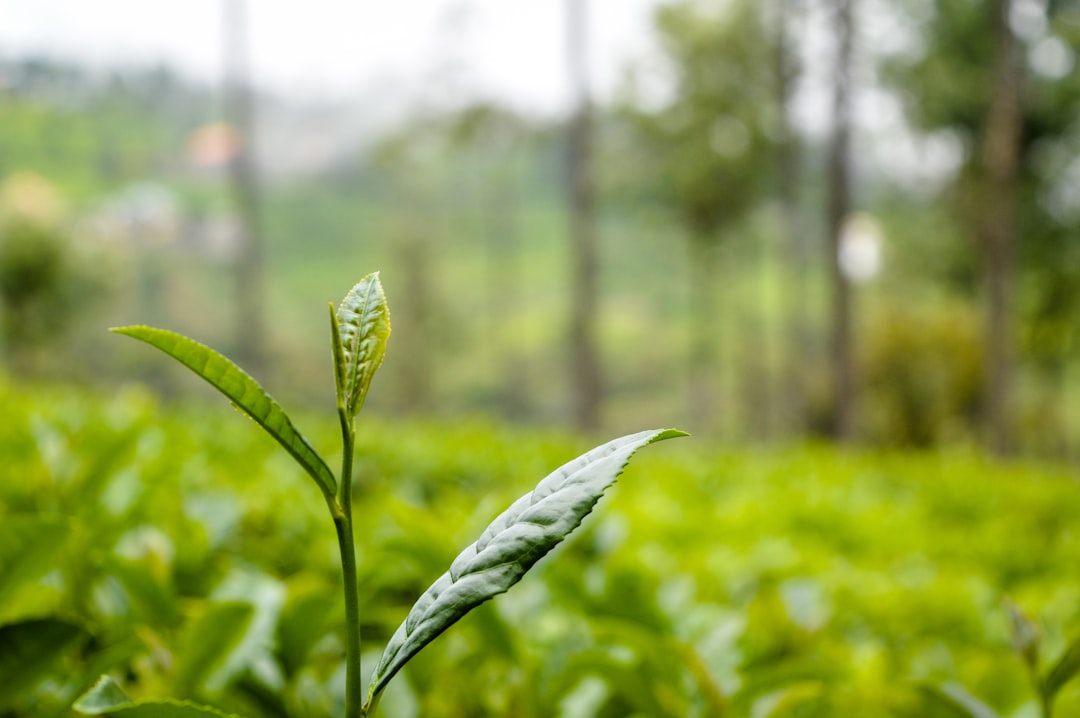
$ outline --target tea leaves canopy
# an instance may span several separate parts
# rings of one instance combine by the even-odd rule
[[[13,696],[50,673],[58,659],[87,637],[85,631],[78,626],[67,621],[47,618],[24,621],[0,627],[0,708],[4,708],[4,701],[7,696]]]

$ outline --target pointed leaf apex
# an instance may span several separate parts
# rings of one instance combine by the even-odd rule
[[[414,605],[405,620],[393,635],[371,677],[367,706],[373,705],[390,680],[413,656],[472,609],[516,584],[531,567],[575,529],[592,510],[602,495],[616,480],[637,450],[654,442],[686,435],[679,430],[650,430],[618,438],[594,449],[566,464],[540,481],[534,490],[518,499],[487,527],[476,542],[460,553],[445,573],[430,586]]]
[[[99,715],[134,702],[109,675],[102,675],[93,687],[79,698],[72,707],[77,712],[84,715]]]
[[[662,430],[649,442],[654,443],[667,439],[692,436],[691,434],[682,430],[673,428]]]
[[[213,386],[266,431],[303,467],[316,482],[325,496],[332,497],[337,489],[335,477],[319,454],[294,426],[282,407],[250,376],[224,355],[188,337],[166,330],[145,326],[116,327],[112,331],[140,340],[171,356]]]

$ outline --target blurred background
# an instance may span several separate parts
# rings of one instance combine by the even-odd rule
[[[385,716],[835,718],[839,716],[1063,718],[1080,715],[1080,503],[1080,3],[1070,0],[399,0],[393,2],[194,0],[0,0],[0,718],[60,718],[106,672],[134,698],[187,698],[252,718],[344,715],[341,578],[324,504],[286,455],[181,366],[106,327],[140,322],[183,332],[232,356],[278,398],[333,467],[339,454],[326,309],[367,273],[380,269],[395,327],[358,430],[354,503],[365,665],[368,669],[415,599],[506,505],[598,440],[652,426],[680,426],[694,437],[645,449],[592,517],[515,589],[471,613],[395,678],[383,702]]]
[[[961,444],[1059,457],[1075,456],[1080,442],[1077,335],[1080,306],[1080,72],[1076,71],[1080,8],[1055,0],[937,3],[926,0],[616,1],[525,3],[488,0],[423,0],[373,5],[226,0],[167,3],[2,0],[0,34],[0,292],[4,367],[15,376],[94,382],[148,380],[171,392],[179,380],[154,357],[103,332],[110,323],[149,323],[190,334],[238,359],[265,385],[294,403],[326,402],[331,384],[323,306],[368,271],[381,270],[395,316],[390,358],[371,398],[375,409],[404,414],[486,414],[522,422],[614,430],[667,422],[734,444],[822,437],[881,445]]]

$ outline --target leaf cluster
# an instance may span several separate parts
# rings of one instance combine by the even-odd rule
[[[1029,464],[992,465],[966,453],[864,453],[809,446],[758,452],[702,447],[642,456],[639,471],[658,478],[621,493],[512,591],[475,609],[392,679],[381,700],[385,716],[513,715],[802,716],[870,715],[939,718],[956,714],[923,694],[921,683],[957,683],[999,714],[1038,713],[1038,703],[1022,660],[1009,647],[1009,622],[1000,595],[1037,609],[1043,674],[1079,634],[1077,536],[1072,528],[1080,500],[1070,469]],[[279,449],[235,416],[183,401],[165,407],[135,386],[105,397],[68,387],[24,386],[0,377],[0,398],[10,420],[0,430],[0,626],[30,625],[48,659],[17,661],[29,670],[14,692],[0,691],[0,709],[16,717],[60,714],[104,672],[111,674],[136,703],[169,695],[245,716],[332,716],[343,711],[340,585],[322,500]],[[587,447],[577,438],[495,424],[361,420],[358,426],[356,512],[373,518],[357,525],[365,634],[365,665],[379,661],[375,642],[391,636],[422,592],[538,472]],[[295,415],[315,447],[331,446],[338,427],[324,416]],[[72,626],[71,639],[48,644],[30,622],[46,617]],[[1056,694],[1055,716],[1070,716],[1080,707],[1080,685],[1073,679]],[[197,647],[220,633],[213,661]],[[252,620],[237,621],[237,601],[248,605]]]
[[[357,282],[336,311],[330,304],[333,365],[343,445],[342,471],[337,478],[277,402],[243,370],[220,353],[175,332],[142,326],[117,328],[112,330],[141,340],[166,353],[212,385],[277,441],[312,478],[324,496],[337,532],[344,583],[346,678],[345,715],[366,716],[374,712],[391,678],[424,647],[477,606],[514,585],[541,558],[575,528],[622,471],[632,454],[643,445],[684,434],[677,431],[650,431],[618,439],[594,450],[545,478],[534,491],[522,497],[488,527],[477,542],[460,554],[448,571],[424,592],[388,645],[371,678],[366,700],[360,705],[358,684],[360,673],[360,621],[352,511],[353,460],[356,434],[355,419],[363,406],[370,384],[384,357],[390,332],[389,308],[377,272]],[[220,653],[218,646],[255,618],[246,603],[220,605],[218,613],[209,614],[217,630],[202,629],[209,639],[198,644],[192,671],[200,671]],[[79,703],[89,713],[121,713],[150,706],[176,713],[203,711],[202,707],[159,703],[133,703],[113,682],[103,678]],[[180,685],[191,687],[193,680],[180,678]]]

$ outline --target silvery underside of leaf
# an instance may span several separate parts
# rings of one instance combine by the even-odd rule
[[[477,541],[460,553],[447,571],[424,592],[393,636],[372,676],[368,701],[377,695],[408,660],[468,612],[490,598],[511,588],[541,558],[575,529],[593,508],[606,489],[614,483],[635,451],[648,444],[686,434],[673,430],[651,430],[616,439],[592,450],[545,477],[533,491],[518,499],[486,528]]]

